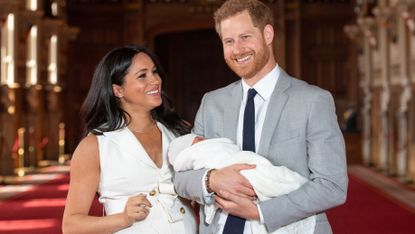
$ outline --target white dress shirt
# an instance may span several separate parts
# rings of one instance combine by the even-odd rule
[[[270,99],[278,80],[281,71],[278,64],[269,73],[260,80],[252,87],[250,87],[242,78],[242,97],[239,115],[237,130],[237,144],[242,150],[242,145],[243,120],[244,112],[247,100],[247,93],[250,88],[253,88],[257,91],[257,96],[256,94],[254,98],[255,110],[255,148],[257,152],[260,144],[262,130],[268,107]],[[209,194],[206,189],[205,184],[205,175],[202,181],[203,191],[204,195],[204,199],[207,204],[212,203],[213,198],[213,194]],[[220,215],[218,223],[221,226],[218,230],[217,234],[221,234],[228,215],[227,212],[222,211]],[[244,234],[251,234],[251,229],[249,223],[245,223]],[[260,218],[260,222],[264,223],[263,215],[260,209],[259,205],[257,205],[259,212]]]

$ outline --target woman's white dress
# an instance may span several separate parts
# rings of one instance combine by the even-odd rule
[[[173,171],[167,160],[167,149],[170,143],[175,137],[169,130],[160,123],[156,123],[162,134],[162,146],[163,164],[160,169],[156,166],[132,132],[127,128],[110,132],[106,132],[98,136],[101,176],[98,190],[99,196],[99,200],[103,205],[107,215],[123,212],[128,197],[140,194],[147,194],[147,199],[151,202],[152,207],[146,219],[134,223],[131,227],[117,232],[122,234],[133,233],[143,233],[150,234],[154,233],[171,234],[192,234],[197,232],[197,229],[194,214],[190,206],[177,197],[172,182],[172,175]]]

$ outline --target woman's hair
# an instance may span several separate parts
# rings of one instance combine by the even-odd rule
[[[117,97],[114,95],[112,85],[123,85],[127,73],[135,55],[139,53],[144,53],[150,57],[154,63],[158,71],[160,78],[164,80],[166,76],[157,58],[153,52],[147,48],[142,46],[132,46],[132,45],[114,49],[107,53],[100,61],[95,70],[90,88],[86,98],[83,103],[81,111],[85,125],[86,134],[91,133],[99,135],[105,132],[117,130],[125,127],[129,124],[131,117],[126,111],[122,109],[121,104]],[[174,110],[172,103],[164,91],[161,91],[162,104],[151,111],[153,119],[162,123],[176,135],[182,135],[190,132],[191,127],[190,124],[180,118]]]
[[[271,10],[267,5],[262,2],[258,0],[228,0],[221,5],[221,7],[216,10],[214,14],[215,28],[217,33],[221,36],[221,32],[220,23],[224,20],[230,17],[243,12],[247,10],[255,27],[257,27],[262,30],[269,24],[273,26],[274,22],[273,14]]]

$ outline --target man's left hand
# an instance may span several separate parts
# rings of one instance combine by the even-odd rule
[[[250,220],[260,220],[259,212],[256,204],[251,200],[247,198],[241,197],[227,192],[223,192],[219,194],[221,195],[216,195],[215,200],[218,207],[235,216]]]

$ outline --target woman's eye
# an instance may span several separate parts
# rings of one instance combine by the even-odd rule
[[[146,76],[145,74],[142,74],[138,76],[139,79],[143,79],[147,77]]]

